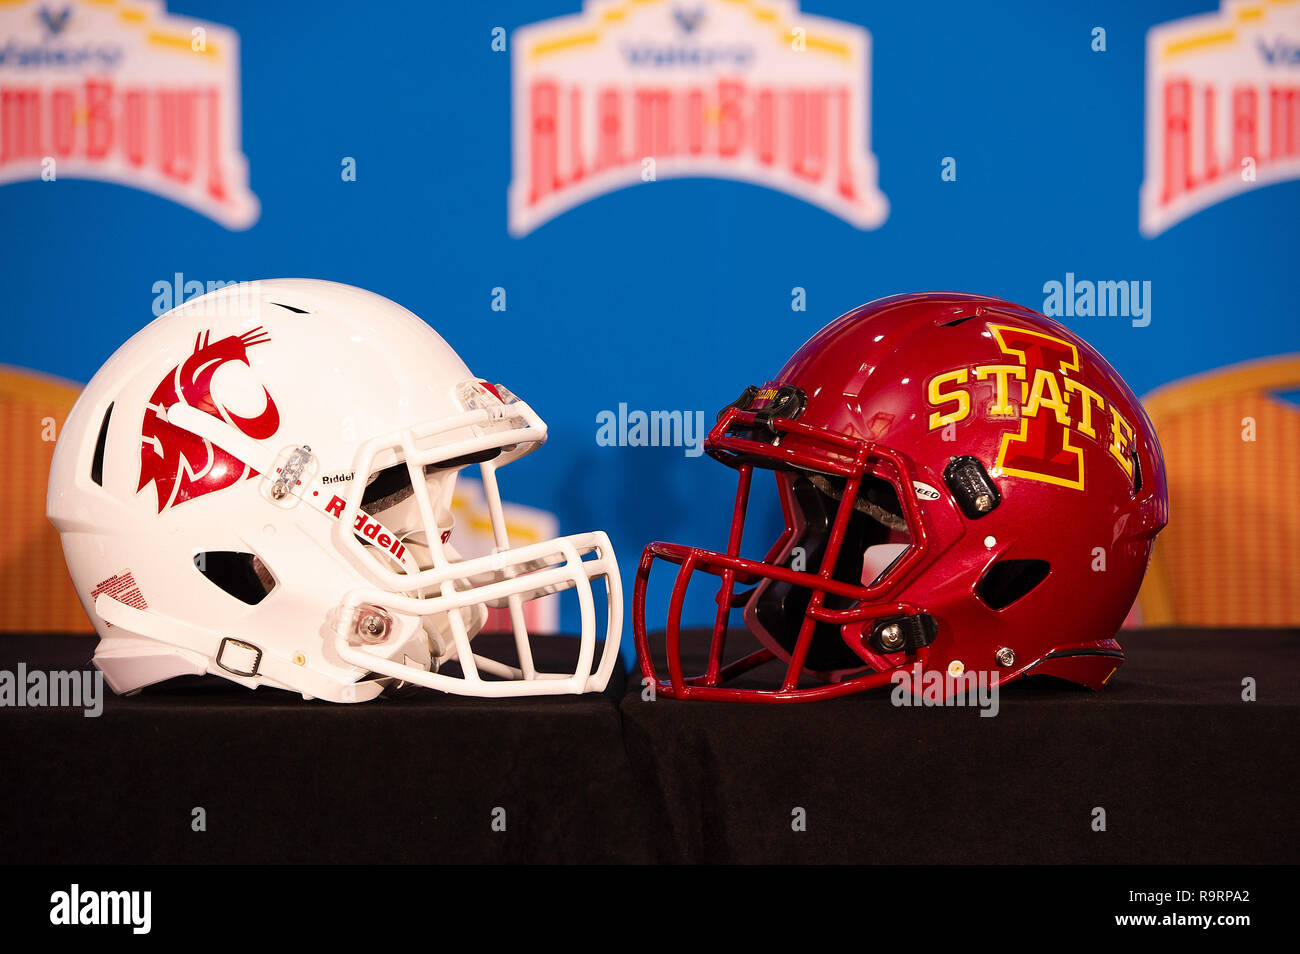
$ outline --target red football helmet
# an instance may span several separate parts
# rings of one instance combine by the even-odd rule
[[[642,671],[666,697],[791,703],[840,695],[897,681],[897,673],[995,674],[1002,684],[1027,673],[1052,675],[1098,690],[1124,660],[1115,635],[1136,598],[1154,538],[1167,522],[1168,500],[1162,455],[1152,424],[1126,383],[1096,351],[1063,326],[1031,310],[991,297],[939,292],[894,296],[851,310],[814,335],[763,388],[750,387],[720,414],[704,445],[711,456],[739,471],[739,485],[726,552],[658,542],[645,547],[634,586],[634,633]],[[720,578],[712,640],[703,673],[686,675],[680,654],[681,613],[688,582],[697,570]],[[773,470],[786,527],[761,561],[739,556],[754,467]],[[656,677],[645,622],[647,580],[656,557],[678,565],[666,622],[667,681]],[[762,648],[724,665],[728,617],[737,609]],[[785,665],[784,680],[774,689],[737,688],[726,683],[774,658]]]

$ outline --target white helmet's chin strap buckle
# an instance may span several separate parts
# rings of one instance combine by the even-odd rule
[[[231,637],[223,637],[213,661],[224,670],[238,676],[249,678],[259,676],[262,657],[262,649],[245,641]]]

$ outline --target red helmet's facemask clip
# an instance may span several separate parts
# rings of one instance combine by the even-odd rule
[[[912,487],[913,477],[907,458],[890,448],[798,422],[808,400],[802,391],[789,385],[761,390],[752,386],[721,412],[704,445],[710,456],[738,470],[739,482],[726,553],[657,541],[646,547],[638,568],[634,592],[634,634],[643,676],[654,681],[658,693],[669,697],[766,702],[803,701],[846,694],[889,683],[892,671],[919,661],[925,669],[927,649],[937,633],[937,621],[917,607],[890,598],[927,561],[930,535]],[[696,569],[720,578],[717,606],[705,672],[687,676],[681,659],[681,615],[689,582]],[[754,467],[775,471],[786,527],[761,562],[739,556]],[[666,622],[667,681],[658,678],[648,643],[645,620],[646,592],[650,569],[657,557],[678,566]],[[724,662],[730,613],[742,608],[746,626],[763,647],[731,662]],[[776,689],[727,687],[723,685],[775,659],[785,663],[784,678]],[[799,687],[803,675],[816,675],[829,684]]]

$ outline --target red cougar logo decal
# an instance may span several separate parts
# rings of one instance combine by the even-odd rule
[[[152,481],[158,496],[158,512],[183,502],[226,488],[244,478],[257,476],[257,472],[210,442],[170,423],[165,416],[168,409],[180,402],[233,425],[250,438],[260,440],[270,437],[279,429],[280,419],[277,407],[265,387],[266,407],[259,415],[249,418],[239,417],[217,403],[210,392],[213,375],[226,362],[239,361],[248,367],[247,349],[271,339],[260,326],[238,336],[230,336],[211,344],[208,331],[198,333],[192,355],[168,373],[152,394],[142,422],[141,471],[137,493]]]

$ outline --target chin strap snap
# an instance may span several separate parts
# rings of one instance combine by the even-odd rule
[[[872,628],[869,643],[874,650],[883,654],[890,654],[900,652],[914,652],[929,645],[937,635],[937,624],[933,617],[926,613],[920,613],[915,615],[891,617],[878,620]]]

